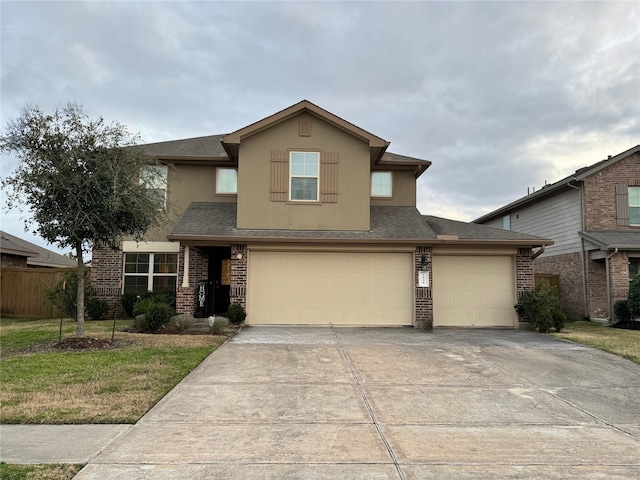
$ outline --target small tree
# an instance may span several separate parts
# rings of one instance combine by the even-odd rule
[[[139,137],[128,132],[125,126],[118,123],[106,124],[102,118],[91,120],[77,104],[69,103],[66,107],[55,109],[52,114],[45,114],[36,106],[26,106],[17,119],[8,121],[5,132],[0,136],[0,151],[14,152],[20,162],[14,173],[2,181],[2,187],[9,187],[7,210],[24,203],[29,207],[34,231],[50,243],[73,249],[77,260],[77,336],[84,337],[84,271],[83,252],[90,251],[93,246],[115,246],[124,235],[140,240],[147,230],[161,223],[165,211],[158,208],[157,194],[139,181],[142,169],[151,162],[142,149],[135,146]]]

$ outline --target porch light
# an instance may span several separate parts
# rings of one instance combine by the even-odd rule
[[[430,262],[427,262],[426,257],[427,256],[423,255],[421,257],[421,270],[423,271],[427,271],[429,270]]]

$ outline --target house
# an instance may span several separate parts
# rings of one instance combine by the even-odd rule
[[[305,100],[232,133],[149,144],[143,148],[157,162],[155,168],[165,176],[152,186],[178,210],[168,228],[148,233],[144,242],[122,241],[119,250],[95,249],[92,258],[92,283],[102,296],[114,299],[124,292],[175,289],[179,314],[202,316],[225,312],[231,302],[246,306],[248,324],[408,325],[423,328],[442,326],[498,326],[518,328],[518,319],[513,308],[518,292],[533,287],[532,250],[553,243],[533,236],[423,215],[416,209],[416,182],[432,162],[388,152],[389,142]]]
[[[640,270],[640,144],[624,152],[578,170],[573,174],[479,218],[473,222],[553,239],[554,245],[547,248],[534,262],[535,273],[559,275],[561,303],[570,318],[578,319],[583,318],[612,320],[612,307],[616,301],[627,297],[629,282]]]
[[[19,267],[26,268],[30,267],[51,268],[71,268],[76,267],[76,262],[72,259],[51,251],[3,231],[0,231],[0,268],[12,268]]]

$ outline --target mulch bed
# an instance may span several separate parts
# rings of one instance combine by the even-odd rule
[[[69,337],[63,339],[54,345],[54,348],[64,350],[85,350],[89,349],[100,350],[119,347],[119,343],[115,341],[113,342],[109,340],[87,337]]]
[[[640,330],[640,321],[620,321],[610,326],[613,328],[623,329],[636,330]]]

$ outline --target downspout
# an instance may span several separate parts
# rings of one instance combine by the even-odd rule
[[[583,295],[584,318],[587,319],[590,317],[589,312],[587,296],[586,268],[585,257],[585,246],[584,239],[582,238],[580,239],[581,247],[580,251],[581,255],[581,269],[582,273]],[[584,198],[582,192],[582,187],[575,186],[568,182],[567,185],[569,187],[578,190],[580,195],[580,204],[581,226],[581,231],[584,231],[585,227],[584,212]]]
[[[545,249],[545,245],[541,245],[540,248],[540,250],[534,253],[531,258],[532,262],[534,260],[543,253],[544,253]]]
[[[617,246],[614,251],[609,255],[605,257],[606,278],[607,290],[608,311],[609,321],[611,324],[612,320],[612,304],[611,291],[610,276],[609,261],[612,257],[618,253],[619,248]]]

